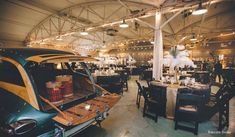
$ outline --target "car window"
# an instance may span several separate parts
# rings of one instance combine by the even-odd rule
[[[21,86],[24,86],[24,83],[22,77],[20,73],[14,64],[11,63],[3,60],[0,63],[0,81],[1,81],[14,84]]]

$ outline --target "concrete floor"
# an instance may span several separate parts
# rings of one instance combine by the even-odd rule
[[[102,122],[102,128],[96,126],[92,126],[86,129],[82,132],[76,135],[78,137],[192,137],[196,136],[193,133],[181,130],[174,130],[174,121],[161,117],[159,117],[157,124],[153,120],[146,117],[144,119],[142,116],[143,106],[143,101],[142,103],[140,109],[137,109],[135,102],[137,89],[137,86],[135,82],[136,78],[138,81],[138,77],[134,76],[128,81],[129,85],[129,89],[126,93],[125,91],[124,94],[120,101],[109,111],[109,116],[106,120]],[[230,125],[228,130],[222,133],[216,133],[218,124],[218,115],[214,116],[210,121],[204,122],[199,124],[199,130],[198,137],[235,137],[235,98],[233,98],[230,103]],[[146,85],[145,81],[141,81],[141,85]],[[214,132],[213,133],[208,132]]]

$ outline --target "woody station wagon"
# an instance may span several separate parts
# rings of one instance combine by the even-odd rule
[[[112,94],[95,84],[90,72],[84,62],[95,60],[89,57],[83,57],[69,52],[45,49],[25,48],[0,48],[0,136],[52,136],[71,136],[91,125],[102,121],[107,117],[108,111],[120,99],[120,95]],[[82,66],[83,71],[76,71],[71,66],[71,62],[78,63]]]

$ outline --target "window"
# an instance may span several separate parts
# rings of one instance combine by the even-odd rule
[[[24,83],[20,73],[16,67],[16,66],[9,62],[2,60],[0,63],[0,81],[1,81],[14,84],[21,86],[24,86]]]

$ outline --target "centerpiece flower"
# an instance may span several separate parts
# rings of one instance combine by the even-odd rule
[[[188,51],[182,48],[183,46],[181,45],[177,45],[179,46],[172,47],[169,52],[166,53],[163,59],[163,64],[170,67],[171,70],[174,70],[176,66],[177,67],[181,67],[188,66],[195,67],[194,63],[193,62],[189,57],[189,55]]]
[[[172,73],[174,73],[177,77],[178,69],[179,67],[183,67],[188,66],[195,67],[195,66],[193,62],[189,57],[189,53],[188,52],[184,47],[183,45],[178,45],[173,47],[172,47],[169,52],[168,52],[164,55],[163,62],[163,63],[165,66],[169,66],[169,72]]]

